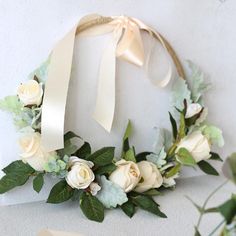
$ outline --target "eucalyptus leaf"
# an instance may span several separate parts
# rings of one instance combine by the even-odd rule
[[[118,206],[116,205],[121,205],[128,201],[127,195],[126,194],[122,188],[116,184],[108,180],[107,180],[105,176],[101,176],[99,183],[100,182],[101,189],[96,196],[103,204],[106,208],[114,208]]]
[[[215,144],[219,146],[219,147],[223,147],[224,145],[224,139],[222,133],[222,132],[218,127],[211,125],[205,125],[200,128],[203,134],[204,135],[210,140],[212,144]]]
[[[80,200],[80,206],[85,216],[89,219],[93,221],[102,222],[104,219],[104,207],[102,203],[94,196],[91,195],[91,193],[85,192],[84,191],[81,195]]]
[[[184,165],[194,166],[196,163],[196,162],[189,151],[185,148],[184,149],[183,147],[179,149],[177,153],[176,158],[178,162]]]

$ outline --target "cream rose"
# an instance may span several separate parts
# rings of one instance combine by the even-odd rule
[[[209,159],[211,156],[210,151],[210,144],[207,138],[199,131],[195,131],[181,140],[176,150],[177,153],[180,148],[184,148],[188,150],[191,154],[197,163],[198,161]]]
[[[137,164],[141,174],[141,180],[138,184],[134,190],[135,191],[141,193],[153,188],[158,188],[162,185],[163,181],[162,175],[161,174],[156,165],[151,162],[146,161],[142,161]]]
[[[94,164],[90,161],[88,161],[79,158],[74,156],[70,158],[69,162],[70,170],[66,177],[66,180],[69,185],[73,188],[80,189],[84,189],[88,188],[95,178],[95,176],[91,168],[92,168]]]
[[[27,163],[33,168],[37,171],[43,171],[44,169],[44,165],[48,162],[50,158],[56,154],[55,152],[49,152],[51,153],[46,152],[42,146],[41,145],[41,137],[40,133],[35,132],[31,132],[27,134],[20,138],[19,143],[22,152],[20,155],[22,159],[23,162]]]
[[[40,104],[42,100],[43,92],[42,85],[37,82],[38,81],[33,80],[29,80],[23,84],[20,85],[18,89],[17,94],[21,102],[25,105],[40,105]]]
[[[138,183],[140,179],[140,172],[137,164],[131,161],[130,161],[121,160],[116,163],[117,167],[117,168],[114,172],[113,171],[109,177],[109,180],[118,185],[126,192],[129,192],[135,188]]]
[[[191,103],[193,104],[188,105],[186,113],[185,118],[190,118],[199,113],[200,113],[201,109],[202,111],[202,106],[200,104],[196,103]]]

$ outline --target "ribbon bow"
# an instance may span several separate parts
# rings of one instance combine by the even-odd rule
[[[137,19],[124,16],[104,17],[97,15],[90,15],[81,19],[79,23],[60,41],[52,51],[50,61],[48,76],[45,86],[45,91],[42,108],[42,124],[41,128],[42,138],[42,144],[47,151],[57,150],[64,147],[64,121],[66,101],[71,69],[74,44],[76,34],[83,36],[99,35],[108,33],[112,33],[111,39],[102,56],[99,74],[99,79],[96,104],[94,115],[94,119],[109,132],[111,131],[114,116],[115,106],[115,83],[116,61],[116,57],[138,66],[144,65],[144,52],[141,34],[140,30],[147,31],[153,37],[159,40],[162,45],[171,55],[176,66],[180,76],[184,77],[183,69],[178,59],[173,50],[164,38],[158,33]],[[166,86],[170,80],[172,75],[172,68],[170,65],[167,75],[159,84],[162,87]],[[54,87],[55,83],[57,87]]]

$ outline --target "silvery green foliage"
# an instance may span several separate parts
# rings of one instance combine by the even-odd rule
[[[7,112],[14,114],[16,116],[21,114],[22,112],[23,105],[19,100],[17,96],[8,96],[4,98],[5,99],[0,100],[0,109]]]
[[[202,131],[203,135],[204,135],[209,139],[211,143],[220,146],[218,147],[223,147],[224,145],[224,139],[222,133],[222,132],[218,127],[211,125],[204,125],[199,129]]]
[[[194,103],[199,102],[202,106],[202,98],[201,100],[203,93],[205,93],[211,86],[211,84],[204,81],[204,76],[203,72],[193,63],[194,62],[188,61],[189,68],[191,69],[191,74],[188,78],[187,80],[191,91],[191,97]]]
[[[166,164],[168,162],[165,159],[167,155],[165,151],[164,146],[158,154],[157,153],[153,153],[149,154],[146,158],[148,162],[149,161],[155,164],[155,166],[156,164],[158,168],[160,168]]]
[[[25,107],[23,105],[20,101],[17,96],[8,96],[1,100],[0,101],[0,109],[4,111],[6,111],[12,114],[15,126],[20,129],[24,128],[25,127],[30,126],[35,129],[39,129],[41,125],[40,121],[41,115],[41,108],[36,107],[36,106],[31,108]]]
[[[153,153],[152,153],[146,157],[148,161],[152,162],[157,165],[158,168],[160,168],[167,163],[165,159],[167,155],[166,153],[169,148],[171,147],[172,143],[172,137],[171,132],[165,129],[158,128],[157,131],[156,140],[154,144],[154,146]]]
[[[179,78],[177,78],[174,84],[173,83],[171,98],[171,105],[173,108],[177,108],[181,110],[184,108],[184,104],[183,102],[186,98],[187,103],[190,104],[192,103],[191,97],[191,93],[186,82],[186,80]],[[173,111],[176,113],[176,110]]]
[[[48,68],[50,61],[50,56],[49,56],[46,61],[45,61],[36,69],[31,73],[30,74],[28,77],[30,78],[28,79],[33,79],[35,75],[40,81],[41,82],[45,82],[47,79],[48,74],[48,70],[49,66]]]
[[[52,175],[56,176],[60,178],[65,178],[68,172],[67,169],[67,163],[63,160],[57,159],[57,157],[52,157],[44,166],[45,171],[52,174]]]
[[[101,187],[101,189],[96,196],[102,203],[106,208],[114,208],[118,205],[122,205],[124,203],[128,201],[128,199],[126,194],[123,189],[122,189],[116,184],[108,180],[107,180],[105,176],[101,176],[99,183],[99,184]]]

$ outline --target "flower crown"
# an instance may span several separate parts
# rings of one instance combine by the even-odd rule
[[[180,175],[181,169],[185,166],[198,167],[204,172],[211,175],[219,175],[216,171],[207,160],[221,160],[219,155],[211,151],[213,145],[223,146],[224,142],[220,129],[206,122],[207,109],[203,101],[203,93],[209,88],[209,84],[205,83],[203,74],[196,66],[189,62],[192,73],[186,80],[180,78],[176,80],[173,86],[171,104],[172,110],[169,114],[172,131],[158,127],[153,150],[136,153],[135,147],[130,144],[130,139],[132,132],[132,125],[129,121],[122,140],[123,147],[120,157],[115,156],[115,147],[104,147],[94,152],[89,143],[73,132],[67,132],[63,138],[63,148],[50,150],[43,145],[42,138],[42,111],[45,105],[44,100],[48,96],[50,84],[46,84],[50,75],[50,69],[55,62],[52,56],[30,75],[30,79],[20,85],[16,95],[6,97],[0,101],[0,109],[9,112],[13,115],[14,123],[21,133],[19,144],[22,151],[20,155],[21,159],[13,162],[2,170],[5,174],[0,181],[0,195],[16,187],[24,185],[29,179],[33,177],[33,189],[39,193],[44,184],[44,176],[48,175],[58,178],[59,182],[51,190],[47,202],[57,204],[71,199],[78,202],[86,218],[100,222],[104,220],[104,208],[120,208],[127,216],[132,217],[138,207],[165,219],[166,217],[153,197],[159,195],[166,189],[175,187],[177,179]],[[115,24],[115,30],[119,29],[120,25],[124,23],[123,19],[98,17],[95,24]],[[178,70],[180,77],[185,76],[176,56],[167,41],[158,34],[165,46],[170,52]],[[93,26],[91,17],[77,26],[73,32]],[[74,139],[81,139],[84,143],[80,147],[74,144]],[[132,22],[125,22],[125,29],[134,26]],[[138,25],[144,28],[143,24]],[[136,30],[135,26],[132,31]]]

